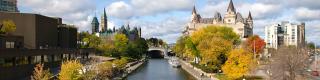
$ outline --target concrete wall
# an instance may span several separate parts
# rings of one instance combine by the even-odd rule
[[[57,32],[58,23],[58,19],[44,16],[38,14],[20,13],[14,13],[0,12],[0,22],[2,22],[4,20],[12,20],[16,25],[16,31],[15,31],[10,34],[17,36],[23,36],[24,38],[24,47],[30,49],[39,49],[40,46],[44,46],[48,45],[48,47],[57,47],[58,39],[57,41],[58,36]]]
[[[28,48],[33,49],[36,47],[35,32],[36,34],[35,25],[36,27],[35,20],[35,15],[31,14],[26,14],[14,13],[10,13],[0,12],[0,22],[2,22],[4,20],[12,20],[16,25],[16,31],[11,33],[13,35],[19,36],[23,36],[24,38],[24,47]]]

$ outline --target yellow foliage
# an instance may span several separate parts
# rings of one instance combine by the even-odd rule
[[[201,53],[200,55],[202,56],[202,60],[201,60],[200,64],[206,64],[210,63],[210,65],[219,65],[223,63],[221,59],[221,55],[225,55],[231,50],[233,45],[232,44],[231,42],[220,38],[213,37],[211,38],[203,39],[199,44],[197,47],[200,51]]]
[[[81,75],[80,72],[83,66],[79,61],[75,60],[70,60],[72,61],[67,61],[62,63],[61,68],[59,75],[59,80],[77,80],[81,79]]]
[[[120,59],[118,59],[112,62],[116,65],[116,67],[120,69],[124,69],[125,68],[127,63],[128,63],[128,58],[127,57],[123,57]]]
[[[50,69],[46,70],[43,69],[44,65],[42,64],[37,64],[35,68],[34,69],[32,77],[31,75],[31,80],[49,80],[52,76],[52,75],[49,70]]]
[[[244,50],[245,49],[234,49],[236,50],[232,50],[229,54],[228,59],[224,65],[223,65],[222,69],[225,74],[226,74],[228,78],[232,79],[236,79],[241,77],[245,75],[248,71],[250,71],[251,68],[254,67],[254,62],[255,62],[253,58],[253,54],[249,52]]]
[[[16,30],[16,26],[14,22],[11,20],[4,20],[2,23],[3,25],[1,29],[0,28],[0,32],[12,32]]]

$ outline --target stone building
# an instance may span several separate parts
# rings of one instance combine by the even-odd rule
[[[253,33],[253,19],[251,15],[251,14],[250,10],[247,18],[245,18],[238,12],[236,12],[236,10],[233,4],[233,2],[234,1],[230,0],[227,11],[224,16],[224,17],[218,12],[215,13],[213,18],[202,18],[200,14],[198,14],[196,9],[194,6],[192,12],[191,22],[188,23],[184,31],[183,32],[184,35],[189,35],[193,32],[203,27],[205,27],[209,25],[215,25],[231,27],[235,33],[236,33],[241,37],[239,38],[244,39],[252,35]]]

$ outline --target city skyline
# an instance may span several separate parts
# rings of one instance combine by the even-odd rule
[[[190,21],[191,16],[191,12],[193,5],[197,5],[196,6],[200,15],[201,14],[205,17],[213,17],[215,12],[225,13],[229,0],[204,0],[200,1],[192,0],[175,0],[174,3],[169,0],[155,0],[151,1],[147,0],[107,0],[109,1],[97,0],[92,1],[90,0],[70,0],[66,1],[62,0],[53,0],[49,1],[41,0],[30,0],[26,1],[22,0],[18,0],[18,7],[20,12],[27,13],[39,13],[44,15],[60,17],[64,19],[66,23],[74,24],[78,27],[80,31],[91,31],[91,26],[90,24],[92,19],[95,15],[100,19],[103,9],[106,8],[106,11],[111,28],[116,25],[118,29],[122,24],[130,24],[134,26],[140,26],[143,32],[142,36],[147,38],[154,37],[162,38],[164,40],[170,43],[174,43],[177,37],[181,35],[185,25]],[[265,0],[247,0],[243,1],[237,0],[233,0],[235,7],[240,13],[244,14],[248,14],[249,10],[250,10],[254,19],[254,26],[253,33],[264,37],[264,27],[270,25],[284,21],[288,21],[296,23],[305,22],[306,24],[306,40],[314,42],[320,44],[319,36],[314,36],[314,34],[320,34],[320,27],[318,26],[320,22],[320,5],[316,4],[320,2],[320,1],[314,0],[306,0],[302,1],[296,0],[290,1],[290,3],[286,3],[286,0],[279,0],[275,1]]]

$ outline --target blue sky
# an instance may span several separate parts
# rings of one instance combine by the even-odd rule
[[[229,0],[18,0],[18,5],[21,12],[30,13],[37,13],[49,16],[62,17],[64,23],[76,25],[80,31],[84,31],[91,30],[90,23],[93,16],[100,17],[103,11],[103,8],[106,8],[106,12],[108,16],[109,24],[110,27],[116,26],[117,28],[122,25],[130,24],[132,26],[137,26],[141,27],[143,31],[142,35],[146,38],[155,37],[163,39],[169,43],[174,43],[179,36],[186,25],[186,23],[190,21],[192,7],[195,5],[199,14],[203,17],[212,17],[215,12],[220,12],[223,16],[226,10]],[[290,0],[290,3],[286,0],[233,0],[236,10],[241,13],[243,17],[247,17],[249,11],[251,11],[254,19],[254,33],[264,37],[264,27],[275,23],[279,23],[282,21],[289,21],[295,23],[306,22],[306,30],[307,40],[320,44],[320,36],[318,36],[320,33],[320,0]]]

